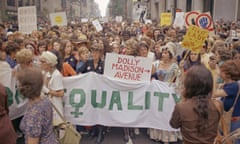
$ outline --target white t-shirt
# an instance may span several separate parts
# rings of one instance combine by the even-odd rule
[[[51,76],[51,77],[48,83],[48,86],[47,86],[49,90],[53,90],[55,91],[60,90],[64,90],[63,82],[62,78],[62,74],[56,69],[55,69]],[[55,106],[62,115],[63,115],[63,99],[62,97],[58,97],[54,96],[51,98],[50,99]],[[55,126],[60,124],[63,123],[63,120],[62,120],[54,109],[53,107],[53,125]]]

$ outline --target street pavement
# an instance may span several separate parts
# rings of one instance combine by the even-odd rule
[[[112,127],[105,135],[104,140],[101,144],[125,144],[123,140],[123,136],[124,136],[123,132],[123,128]],[[156,142],[152,140],[150,140],[147,134],[146,129],[140,129],[140,134],[136,136],[136,138],[132,140],[133,144],[161,144],[160,142]],[[93,138],[88,136],[87,134],[82,134],[82,138],[80,142],[80,144],[95,144],[96,138],[96,137]],[[18,144],[24,144],[24,140],[23,139],[19,139],[17,143]],[[179,143],[174,143],[177,144]]]

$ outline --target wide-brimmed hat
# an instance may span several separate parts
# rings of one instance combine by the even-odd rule
[[[80,35],[79,37],[75,36],[74,35],[71,39],[71,42],[75,44],[79,44],[84,43],[89,44],[89,42],[86,36],[84,35]]]

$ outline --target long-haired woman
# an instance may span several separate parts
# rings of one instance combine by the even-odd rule
[[[177,129],[180,128],[183,138],[183,142],[189,144],[212,144],[217,134],[218,125],[220,118],[221,114],[216,107],[213,101],[211,100],[213,88],[213,79],[210,71],[203,65],[197,65],[190,68],[187,72],[185,78],[183,82],[184,88],[182,92],[183,97],[181,102],[176,105],[173,112],[170,120],[170,124],[172,127]],[[221,103],[217,103],[220,105],[221,107]]]

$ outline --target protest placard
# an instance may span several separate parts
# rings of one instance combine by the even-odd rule
[[[92,22],[92,23],[95,27],[98,33],[99,32],[103,30],[102,26],[97,19],[93,21]]]
[[[185,13],[185,23],[186,27],[189,27],[191,25],[195,25],[196,24],[196,20],[197,16],[201,13],[198,11],[193,11]]]
[[[184,35],[184,40],[182,42],[182,46],[185,48],[189,49],[194,52],[199,53],[204,43],[204,42],[207,38],[209,33],[208,30],[204,29],[202,29],[194,25],[190,25],[185,36]]]
[[[66,12],[58,12],[56,13],[51,13],[50,16],[51,25],[54,26],[54,25],[61,26],[66,26],[67,25],[67,21]]]
[[[168,26],[172,24],[172,14],[170,13],[161,13],[160,18],[160,22],[161,20],[160,25],[163,26]]]
[[[182,12],[176,12],[176,14],[173,25],[174,28],[179,27],[182,29],[184,27],[185,23],[184,14],[186,13]]]
[[[207,13],[202,13],[197,16],[196,20],[196,24],[199,28],[200,27],[204,29],[207,29],[209,31],[214,31],[213,21],[211,16],[210,12],[205,12]]]
[[[18,21],[19,31],[25,34],[31,34],[32,31],[37,30],[37,22],[36,7],[34,6],[29,6],[25,7],[19,7],[18,10]]]
[[[123,18],[122,16],[116,16],[115,20],[117,21],[115,22],[120,22],[118,23],[122,22]]]
[[[105,61],[104,71],[104,75],[114,78],[126,81],[150,81],[152,64],[152,59],[150,58],[141,57],[137,57],[126,55],[120,55],[111,53],[107,53]]]

